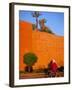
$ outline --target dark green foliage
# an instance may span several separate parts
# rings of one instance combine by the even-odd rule
[[[53,34],[54,34],[51,29],[46,26],[45,23],[48,21],[44,18],[40,20],[39,21],[40,28],[42,32],[47,32]]]
[[[54,34],[49,28],[46,32],[53,34]]]
[[[58,68],[58,71],[63,72],[64,72],[64,66],[62,66]]]
[[[47,76],[48,72],[48,68],[44,68],[44,72]]]
[[[34,24],[32,24],[32,29],[35,30],[36,29],[36,25]]]
[[[37,56],[33,53],[26,53],[24,56],[24,62],[27,66],[31,66],[34,65],[35,62],[36,64],[37,60]]]
[[[42,32],[46,32],[51,34],[55,34],[49,29],[45,29],[43,30],[42,31]]]
[[[38,30],[38,18],[41,14],[39,13],[41,12],[36,11],[32,12],[32,16],[36,18],[36,27]]]
[[[40,12],[36,11],[32,13],[32,16],[35,17],[39,17],[41,15]]]

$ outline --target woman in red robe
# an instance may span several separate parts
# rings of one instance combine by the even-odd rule
[[[56,74],[58,67],[56,61],[53,59],[50,63],[49,67],[50,66],[51,77],[55,77],[56,75]]]

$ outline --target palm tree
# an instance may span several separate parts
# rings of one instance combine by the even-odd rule
[[[45,27],[45,23],[48,21],[44,18],[40,20],[39,19],[39,24],[42,31]]]
[[[48,21],[44,18],[40,20],[39,19],[39,23],[41,31],[47,32],[51,34],[54,34],[50,28],[45,25],[45,23]]]
[[[38,17],[41,15],[40,12],[36,11],[32,13],[32,16],[36,18],[36,27],[38,30]]]
[[[25,71],[31,72],[33,70],[32,66],[37,62],[37,56],[33,53],[26,53],[23,58],[24,58],[24,62],[27,66],[26,65]]]

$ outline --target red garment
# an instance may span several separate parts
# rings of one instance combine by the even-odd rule
[[[57,64],[55,63],[51,63],[51,70],[52,72],[56,72],[58,67],[57,68]]]

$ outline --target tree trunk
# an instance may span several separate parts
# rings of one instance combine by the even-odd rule
[[[33,70],[32,66],[28,66],[28,72],[32,72]]]
[[[32,66],[26,66],[25,69],[26,72],[32,72],[33,70]]]
[[[36,28],[38,31],[38,18],[36,16]]]

